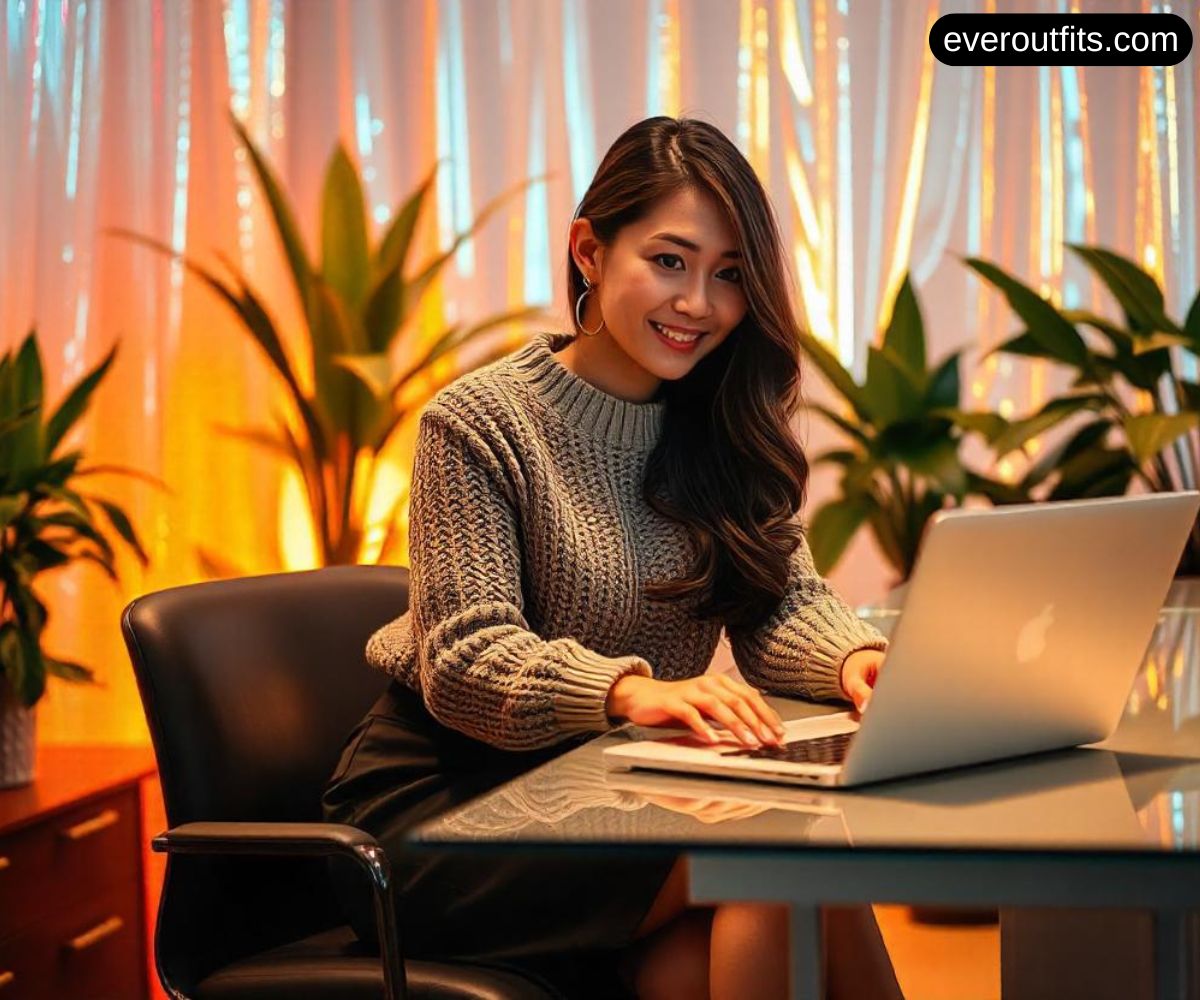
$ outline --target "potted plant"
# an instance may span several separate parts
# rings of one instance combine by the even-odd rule
[[[1061,309],[993,264],[973,257],[966,263],[1002,293],[1026,328],[996,349],[1006,353],[1044,360],[1070,371],[1070,388],[993,437],[993,447],[1001,455],[1025,448],[1032,439],[1060,427],[1071,418],[1082,418],[1061,441],[1031,464],[1020,486],[1030,490],[1044,485],[1043,496],[1053,500],[1124,494],[1134,481],[1154,492],[1191,488],[1200,474],[1200,384],[1184,377],[1177,363],[1180,353],[1200,360],[1200,293],[1193,301],[1184,322],[1177,322],[1165,313],[1163,292],[1155,279],[1131,260],[1100,246],[1068,245],[1111,292],[1122,313],[1122,323],[1081,309]],[[1194,527],[1177,572],[1189,575],[1200,573],[1200,527]]]
[[[931,370],[928,363],[923,318],[908,275],[897,292],[882,345],[869,347],[865,382],[859,385],[828,348],[809,332],[802,333],[801,346],[845,404],[843,413],[817,404],[813,408],[847,435],[847,444],[814,457],[813,465],[831,464],[840,468],[839,493],[817,510],[810,522],[809,538],[816,568],[824,575],[837,564],[852,537],[864,524],[869,527],[883,555],[902,584],[911,574],[922,533],[932,514],[948,505],[960,506],[968,495],[982,495],[999,504],[1026,499],[1017,489],[966,468],[959,453],[966,435],[974,431],[993,438],[1007,428],[1007,421],[995,414],[960,409],[959,351],[952,353]]]
[[[367,510],[380,457],[405,419],[417,412],[439,384],[423,392],[439,359],[498,327],[544,314],[538,307],[520,307],[470,323],[457,323],[427,338],[415,322],[422,299],[458,248],[492,216],[505,199],[534,183],[525,183],[486,204],[470,227],[455,236],[449,247],[412,267],[410,259],[417,222],[436,176],[437,166],[399,207],[374,244],[369,237],[361,178],[341,144],[332,153],[325,175],[321,211],[321,257],[319,265],[302,240],[293,209],[272,168],[237,118],[232,121],[268,204],[301,309],[312,389],[306,390],[268,308],[242,272],[222,258],[228,277],[152,239],[125,231],[118,233],[177,258],[229,306],[242,327],[258,346],[287,391],[293,419],[277,414],[274,426],[262,428],[219,428],[295,466],[304,484],[320,565],[358,563],[366,527]],[[386,559],[405,495],[395,499],[380,559]],[[226,561],[202,552],[202,560],[215,576],[236,572]],[[483,357],[481,364],[510,349],[506,346]]]
[[[99,565],[114,583],[117,579],[112,544],[98,523],[97,513],[145,566],[148,558],[126,513],[112,501],[84,492],[78,485],[82,478],[101,472],[142,475],[116,466],[82,466],[82,451],[64,448],[64,441],[84,413],[91,396],[113,362],[116,348],[74,385],[47,419],[43,419],[43,369],[35,331],[30,331],[14,357],[10,350],[0,360],[0,641],[0,788],[32,781],[34,761],[34,706],[43,694],[48,673],[71,682],[91,682],[95,677],[89,667],[48,654],[42,647],[42,635],[49,613],[34,590],[38,575],[83,559]]]

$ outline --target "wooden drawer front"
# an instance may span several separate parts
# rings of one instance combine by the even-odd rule
[[[142,1000],[147,996],[146,969],[141,939],[143,934],[141,885],[133,881],[113,887],[92,900],[65,910],[57,911],[0,945],[0,1000],[44,1000],[48,998],[72,998],[76,1000]]]
[[[74,909],[78,904],[117,884],[140,879],[140,834],[136,786],[96,800],[43,821],[0,840],[0,924],[0,941],[7,939],[53,911]]]

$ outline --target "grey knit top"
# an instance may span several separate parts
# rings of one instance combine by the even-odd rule
[[[643,593],[647,581],[677,578],[691,566],[695,552],[685,527],[656,513],[641,496],[646,462],[661,432],[666,402],[632,403],[606,393],[570,371],[554,355],[571,341],[571,334],[544,333],[514,352],[453,382],[434,397],[420,417],[410,503],[410,608],[369,638],[367,660],[421,694],[430,713],[446,726],[503,749],[530,749],[550,745],[578,733],[607,731],[614,723],[604,714],[607,691],[625,673],[676,681],[705,673],[720,638],[721,622],[696,620],[687,613],[699,602],[654,600]],[[883,636],[858,618],[816,573],[806,542],[791,557],[789,587],[776,612],[758,630],[728,635],[736,663],[747,682],[769,692],[822,700],[841,700],[840,666],[850,651],[887,648]]]

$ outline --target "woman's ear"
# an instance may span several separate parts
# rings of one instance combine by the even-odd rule
[[[590,283],[597,285],[601,270],[604,248],[594,233],[590,220],[586,218],[578,218],[572,222],[569,232],[570,251],[577,267]]]

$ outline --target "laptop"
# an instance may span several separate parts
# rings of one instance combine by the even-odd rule
[[[1180,555],[1200,509],[1200,493],[1194,491],[937,512],[930,521],[867,713],[845,712],[786,722],[783,747],[747,748],[726,733],[716,745],[690,735],[668,736],[605,748],[604,759],[608,769],[639,768],[800,785],[849,786],[1096,742],[1108,737],[1116,727],[1154,631]]]

